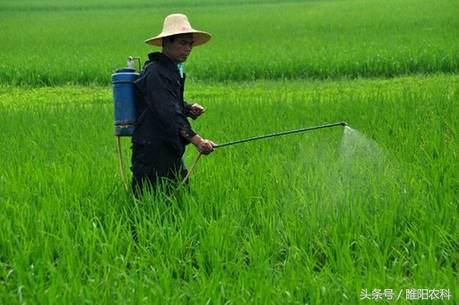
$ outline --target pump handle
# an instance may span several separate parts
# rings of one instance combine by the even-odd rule
[[[136,57],[130,56],[128,57],[128,61],[132,61],[137,60],[138,64],[138,70],[140,73],[141,69],[141,64],[140,57]]]

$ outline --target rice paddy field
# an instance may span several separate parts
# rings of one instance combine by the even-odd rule
[[[457,140],[459,105],[459,3],[446,0],[402,0],[230,1],[214,0],[168,1],[120,0],[76,1],[0,1],[0,247],[0,304],[458,304],[458,217],[459,177]],[[161,194],[147,195],[136,201],[124,190],[119,172],[113,129],[113,107],[110,77],[114,69],[124,66],[128,55],[145,57],[152,49],[142,41],[160,32],[164,16],[174,12],[187,13],[194,27],[214,34],[210,44],[195,49],[187,64],[186,99],[206,106],[206,113],[191,124],[201,135],[220,143],[273,132],[344,121],[350,125],[221,148],[199,160],[191,178],[191,189],[170,199]],[[123,138],[124,166],[129,175],[130,142]],[[198,152],[190,146],[184,157],[189,166]],[[132,240],[133,227],[138,235],[138,241]]]

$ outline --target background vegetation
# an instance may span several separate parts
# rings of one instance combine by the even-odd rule
[[[377,303],[413,304],[406,298],[405,289],[450,289],[451,299],[429,303],[452,304],[457,300],[458,229],[457,225],[458,171],[458,4],[454,1],[291,1],[279,3],[272,1],[133,1],[78,1],[40,1],[0,2],[0,130],[0,304],[371,304],[377,301],[361,300],[362,289],[393,289],[394,293],[403,292],[401,299]],[[214,33],[213,43],[196,49],[187,66],[190,78],[186,94],[188,100],[203,103],[208,111],[192,125],[199,133],[219,143],[266,133],[345,120],[353,130],[337,128],[220,149],[199,161],[191,183],[191,190],[170,201],[160,195],[148,196],[136,202],[123,190],[118,172],[113,135],[113,113],[110,83],[111,71],[123,65],[127,55],[144,55],[152,49],[141,44],[144,39],[159,32],[164,15],[177,11],[187,12],[194,26]],[[185,157],[188,165],[197,153],[190,147]],[[128,139],[123,144],[125,157],[130,157]],[[131,239],[133,227],[140,237],[137,243]]]
[[[209,1],[186,1],[174,3],[136,0],[128,3],[120,1],[85,1],[76,3],[72,1],[49,2],[33,1],[0,4],[0,31],[3,41],[0,47],[0,82],[14,84],[45,85],[69,83],[87,83],[109,84],[111,73],[117,68],[124,66],[127,55],[145,56],[152,49],[142,41],[159,33],[165,15],[179,11],[188,14],[194,27],[213,33],[213,42],[202,48],[196,48],[187,66],[192,78],[209,81],[300,78],[321,78],[391,77],[403,74],[440,72],[457,73],[459,65],[459,17],[459,5],[454,0],[425,1],[412,0],[368,1],[283,1],[279,3],[260,1],[239,2]]]

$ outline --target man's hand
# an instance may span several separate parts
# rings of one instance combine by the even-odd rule
[[[191,143],[194,144],[200,153],[207,155],[214,151],[214,149],[215,143],[209,140],[201,138],[199,135],[195,135],[191,140]]]
[[[196,119],[203,113],[205,112],[205,108],[202,106],[196,103],[193,103],[189,108],[189,116],[193,119],[195,120]]]

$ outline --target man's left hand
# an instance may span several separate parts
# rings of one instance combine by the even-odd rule
[[[189,116],[193,119],[197,119],[201,114],[205,112],[205,108],[202,106],[196,103],[195,103],[191,105],[189,109]]]

